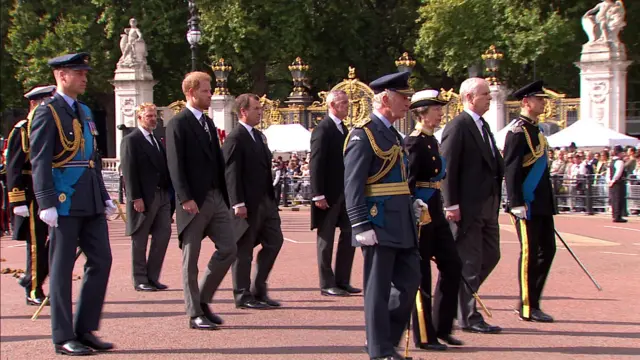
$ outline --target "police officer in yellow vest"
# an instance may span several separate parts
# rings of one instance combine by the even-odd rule
[[[504,149],[505,177],[508,199],[508,210],[512,215],[521,245],[519,265],[520,301],[519,315],[522,320],[540,322],[553,322],[553,318],[540,309],[540,300],[545,282],[556,251],[553,214],[557,214],[548,167],[548,145],[545,137],[538,125],[538,116],[544,112],[546,95],[543,88],[543,82],[539,80],[529,84],[513,93],[514,97],[521,101],[521,115],[512,125],[506,136]]]
[[[43,284],[49,272],[48,251],[48,226],[37,216],[39,208],[34,195],[29,154],[28,120],[24,119],[15,124],[8,138],[8,154],[6,162],[7,166],[8,199],[14,215],[13,220],[13,239],[27,241],[26,252],[27,256],[25,273],[19,280],[19,284],[25,288],[27,305],[40,306],[45,298],[43,290]],[[30,101],[30,111],[27,119],[31,119],[34,110],[42,100],[52,96],[56,87],[52,85],[35,87],[24,95]]]
[[[371,359],[404,359],[396,350],[410,317],[420,279],[420,262],[418,248],[415,209],[407,181],[407,166],[402,137],[392,124],[396,121],[405,117],[413,91],[408,86],[409,71],[384,76],[372,82],[369,87],[374,91],[373,114],[364,124],[357,125],[349,134],[345,143],[345,194],[347,211],[352,227],[353,245],[362,248],[364,259],[364,303],[367,350]]]
[[[101,172],[101,164],[96,148],[96,126],[90,109],[76,99],[85,92],[89,62],[89,53],[79,53],[66,55],[49,60],[57,83],[56,94],[37,107],[30,128],[30,149],[35,197],[40,208],[39,217],[50,226],[50,289],[52,336],[56,353],[71,355],[87,355],[95,351],[110,350],[114,345],[99,340],[93,333],[99,326],[112,260],[105,214],[112,214],[116,209],[105,188]],[[75,261],[78,246],[86,257],[82,286],[76,306],[76,317],[72,313],[72,273]]]

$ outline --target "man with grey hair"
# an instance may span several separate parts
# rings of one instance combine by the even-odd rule
[[[460,94],[465,110],[454,118],[444,129],[442,137],[442,154],[447,161],[446,168],[447,175],[442,184],[446,217],[451,223],[458,252],[463,264],[462,275],[472,288],[461,286],[459,290],[459,307],[458,322],[464,331],[480,333],[497,333],[501,331],[501,327],[488,325],[477,310],[473,292],[477,292],[482,284],[497,264],[500,258],[498,212],[501,194],[501,186],[504,170],[504,163],[488,125],[482,116],[489,108],[491,98],[489,84],[482,78],[470,78],[461,83]]]
[[[364,304],[367,350],[371,359],[405,359],[393,348],[398,345],[409,320],[420,280],[420,264],[416,225],[415,208],[408,185],[403,139],[392,124],[406,115],[410,102],[409,98],[413,92],[408,85],[409,71],[384,76],[372,82],[369,87],[375,92],[373,115],[363,123],[356,125],[349,134],[344,154],[346,207],[353,233],[353,245],[362,248],[364,260]]]
[[[349,98],[344,91],[336,90],[329,93],[326,99],[328,114],[312,132],[310,144],[310,171],[313,205],[311,209],[311,230],[317,229],[317,255],[321,294],[325,296],[347,296],[351,294],[360,293],[361,289],[354,288],[350,284],[350,279],[355,248],[351,244],[351,225],[347,214],[344,195],[344,177],[343,146],[348,130],[343,121],[349,113]],[[332,267],[332,258],[336,226],[340,228],[340,235],[337,246],[335,265],[335,276]]]

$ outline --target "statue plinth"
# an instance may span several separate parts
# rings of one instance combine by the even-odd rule
[[[617,43],[610,41],[599,41],[595,42],[589,42],[583,45],[580,60],[582,62],[589,62],[606,61],[619,60],[623,61],[627,59],[626,49],[623,43]]]

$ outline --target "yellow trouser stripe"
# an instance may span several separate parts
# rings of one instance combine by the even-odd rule
[[[519,219],[518,222],[520,228],[520,232],[522,256],[521,262],[520,273],[520,277],[522,300],[522,317],[527,318],[530,316],[530,307],[528,287],[529,283],[528,275],[529,259],[529,248],[527,232],[526,219]]]
[[[31,248],[31,290],[30,295],[33,299],[37,296],[36,292],[38,280],[37,273],[38,262],[37,261],[37,243],[35,227],[35,214],[33,209],[34,201],[32,201],[29,206],[29,220],[31,239],[30,250]]]
[[[428,343],[428,340],[426,326],[426,321],[424,317],[424,311],[422,302],[421,291],[419,288],[416,294],[416,305],[419,330],[420,343]]]

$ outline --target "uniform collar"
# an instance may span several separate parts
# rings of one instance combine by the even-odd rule
[[[78,100],[76,100],[65,94],[61,91],[57,90],[56,93],[59,94],[72,109],[74,108],[74,103]]]
[[[538,125],[538,120],[534,120],[522,114],[520,114],[520,119],[527,122],[532,125]]]
[[[387,128],[390,128],[392,125],[390,121],[383,115],[377,110],[375,110],[374,109],[373,114],[380,119]]]
[[[416,123],[415,129],[418,130],[424,134],[428,136],[432,136],[434,135],[434,131],[433,129],[429,129],[423,126],[422,123]]]

